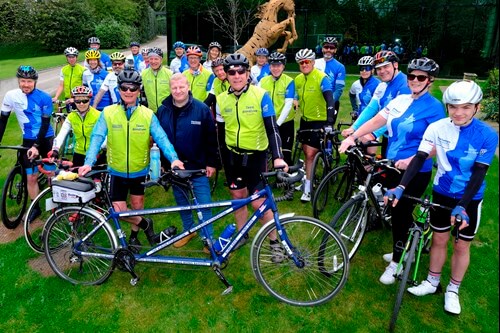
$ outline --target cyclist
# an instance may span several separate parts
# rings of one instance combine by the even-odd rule
[[[51,101],[56,102],[64,90],[64,96],[68,103],[71,96],[71,91],[74,87],[82,85],[82,78],[85,67],[77,63],[77,58],[79,53],[77,49],[73,47],[69,47],[64,50],[64,54],[66,58],[68,64],[62,67],[60,74],[60,83],[58,87],[54,97]]]
[[[401,94],[394,99],[381,111],[344,140],[339,148],[339,152],[345,152],[348,147],[354,145],[357,138],[372,132],[387,125],[389,135],[386,155],[388,159],[396,161],[395,165],[402,173],[390,172],[383,178],[382,185],[387,188],[392,188],[396,186],[416,153],[418,146],[427,127],[432,123],[444,117],[443,105],[429,93],[429,89],[439,72],[439,66],[432,59],[422,58],[413,60],[408,66],[408,84],[411,94]],[[403,198],[398,206],[392,209],[393,254],[384,255],[384,259],[390,261],[379,281],[384,284],[391,284],[395,282],[396,271],[402,252],[403,245],[407,238],[408,230],[413,220],[412,213],[414,204],[411,200]],[[406,187],[408,194],[419,198],[424,192],[430,179],[432,171],[432,160],[428,159],[424,164],[410,184]]]
[[[292,165],[292,150],[295,132],[294,128],[295,110],[292,108],[295,91],[295,82],[291,77],[283,73],[285,69],[286,62],[286,58],[284,54],[278,52],[274,52],[269,55],[270,70],[271,74],[263,78],[259,81],[258,85],[266,90],[270,94],[278,118],[277,123],[282,143],[284,159],[287,164]]]
[[[269,53],[268,49],[264,48],[260,48],[255,51],[256,60],[256,64],[252,66],[250,71],[251,77],[251,84],[257,85],[260,80],[264,77],[270,74],[269,64],[268,61]]]
[[[76,106],[76,112],[72,112],[68,115],[55,139],[54,140],[51,153],[49,152],[48,156],[56,159],[59,157],[59,151],[64,143],[67,136],[72,130],[75,137],[75,143],[73,157],[72,161],[74,166],[81,166],[84,164],[85,156],[89,146],[92,131],[101,113],[93,107],[90,106],[90,100],[92,96],[92,92],[90,88],[85,86],[77,86],[71,90],[71,98],[73,99]],[[98,164],[102,164],[106,161],[102,159]],[[105,148],[105,142],[104,142],[101,148]]]
[[[302,115],[300,123],[300,130],[309,129],[319,129],[324,128],[329,132],[336,121],[337,112],[333,95],[331,80],[325,73],[314,67],[315,59],[315,52],[309,49],[302,49],[297,52],[295,58],[297,62],[301,73],[295,79],[295,92]],[[301,199],[302,203],[311,201],[311,171],[314,158],[320,148],[320,139],[317,133],[306,133],[300,137],[305,157],[306,178]]]
[[[112,65],[110,57],[108,54],[100,50],[100,42],[99,38],[95,37],[91,37],[88,39],[89,49],[89,50],[92,49],[96,51],[99,51],[101,56],[101,59],[100,59],[104,66],[103,67],[105,70],[110,71],[112,70]],[[89,68],[87,62],[84,62],[84,67]]]
[[[103,66],[104,66],[100,59],[101,56],[99,51],[94,50],[90,50],[86,51],[85,55],[86,61],[89,66],[83,74],[83,85],[87,86],[92,90],[93,96],[91,102],[94,106],[94,91],[96,94],[99,90],[108,73]],[[105,107],[111,104],[111,98],[109,93],[103,95],[99,103],[96,108],[100,111]]]
[[[211,70],[212,68],[212,62],[222,56],[222,48],[221,44],[215,41],[209,44],[208,48],[207,59],[203,64],[203,65],[207,70]]]
[[[228,185],[233,199],[245,198],[250,194],[262,188],[262,183],[260,177],[261,172],[266,171],[267,160],[266,155],[267,148],[271,150],[275,167],[284,166],[286,171],[286,166],[281,150],[281,141],[277,126],[273,104],[271,99],[266,91],[249,83],[249,61],[243,54],[232,54],[224,59],[224,68],[231,88],[217,96],[217,102],[220,108],[222,116],[225,122],[225,142],[230,152],[228,158],[224,163]],[[235,211],[236,222],[239,230],[245,224],[249,210],[245,207]],[[282,250],[276,239],[276,235],[272,235],[272,249],[278,251]],[[264,214],[263,221],[268,221],[273,218],[271,210]],[[253,209],[257,209],[264,200],[260,199],[252,202]],[[246,243],[248,238],[242,238],[235,248],[240,247]]]
[[[133,61],[134,66],[134,70],[138,71],[140,74],[144,68],[145,69],[144,59],[143,58],[139,51],[140,51],[140,43],[136,41],[132,41],[129,46],[130,48],[131,54],[125,59],[128,61]]]
[[[163,52],[160,48],[154,47],[150,49],[148,56],[150,63],[150,67],[146,69],[141,73],[144,91],[148,102],[148,107],[156,113],[163,100],[169,96],[171,92],[170,89],[170,79],[173,74],[171,70],[162,65],[163,56]]]
[[[186,54],[188,60],[189,68],[182,72],[188,79],[193,97],[203,102],[207,98],[212,86],[213,81],[215,77],[212,71],[205,69],[201,64],[202,50],[197,46],[192,46],[187,49]]]
[[[104,95],[108,93],[111,99],[111,103],[115,104],[119,102],[120,98],[117,81],[117,77],[120,72],[124,70],[125,59],[125,55],[121,52],[113,52],[110,56],[112,63],[113,72],[107,74],[94,99],[92,105],[95,109],[99,105]]]
[[[380,82],[380,80],[373,75],[374,70],[373,67],[373,56],[365,56],[359,59],[358,64],[360,72],[360,78],[354,82],[349,93],[350,100],[353,107],[353,111],[352,118],[355,119],[359,116],[366,107],[371,100],[377,87]],[[355,102],[356,100],[359,101],[359,105]],[[358,85],[356,89],[356,82]]]
[[[84,166],[79,168],[79,175],[84,175],[89,172],[96,161],[98,152],[107,136],[108,166],[111,175],[110,184],[110,194],[114,208],[118,211],[124,211],[128,210],[126,201],[129,191],[131,208],[135,210],[144,208],[144,182],[149,170],[150,135],[155,141],[171,163],[173,167],[183,168],[183,163],[179,160],[175,151],[153,112],[149,109],[139,104],[138,99],[140,93],[141,77],[137,71],[125,70],[118,75],[118,83],[120,91],[121,103],[108,106],[102,111],[92,133],[90,145],[86,155]],[[133,246],[140,246],[141,244],[137,237],[140,229],[144,230],[149,243],[153,245],[157,243],[160,237],[154,233],[153,220],[137,216],[123,219],[132,224],[129,244]]]
[[[143,47],[141,50],[141,54],[143,58],[144,62],[144,69],[149,68],[149,59],[148,55],[150,51],[151,48],[147,47]]]
[[[186,48],[184,43],[180,41],[178,41],[173,44],[173,48],[175,53],[175,58],[171,60],[170,65],[170,70],[174,73],[181,73],[188,69],[189,67],[186,55],[185,54],[185,50]]]
[[[322,48],[323,58],[317,59],[314,64],[315,68],[316,68],[328,75],[331,81],[332,89],[333,93],[333,97],[335,101],[335,110],[339,111],[339,102],[345,86],[345,81],[346,73],[345,66],[338,61],[334,57],[337,51],[338,45],[338,40],[334,37],[329,36],[324,39],[322,44]]]
[[[474,82],[465,80],[452,83],[445,91],[443,97],[449,116],[430,125],[425,132],[415,157],[410,164],[398,187],[388,191],[386,196],[395,194],[394,206],[402,194],[427,158],[436,155],[438,167],[433,186],[433,202],[449,207],[455,207],[452,212],[438,208],[432,211],[430,224],[433,231],[432,244],[430,254],[430,265],[427,279],[417,286],[408,288],[409,292],[417,296],[422,296],[435,293],[440,285],[442,268],[446,260],[451,228],[455,225],[455,215],[460,215],[464,221],[458,227],[458,241],[453,243],[453,255],[451,261],[451,276],[444,298],[444,310],[457,315],[461,310],[458,293],[470,261],[470,244],[478,230],[482,203],[486,184],[484,178],[494,156],[498,142],[498,136],[492,128],[474,117],[479,109],[483,94],[480,87]]]
[[[206,169],[206,176],[192,177],[193,189],[199,203],[203,204],[211,202],[209,178],[215,174],[217,157],[217,139],[214,121],[209,108],[202,102],[194,99],[189,89],[188,79],[180,73],[175,73],[170,80],[171,95],[164,99],[157,113],[160,124],[167,134],[169,140],[173,143],[175,150],[187,169],[191,170]],[[183,225],[183,231],[187,231],[194,226],[193,215],[191,211],[180,211]],[[191,204],[182,190],[174,186],[173,191],[177,205],[184,206]],[[187,244],[197,234],[192,234],[176,242],[173,246],[178,248]],[[204,221],[212,217],[211,209],[202,209]],[[208,225],[208,234],[203,236],[213,238],[213,226]],[[208,248],[204,248],[205,253],[209,253]]]
[[[30,160],[39,156],[45,156],[50,150],[52,146],[54,131],[50,123],[52,112],[52,100],[49,94],[36,88],[38,77],[38,72],[31,66],[19,66],[16,73],[18,81],[19,88],[8,91],[5,95],[0,110],[0,141],[2,140],[10,113],[14,111],[23,134],[23,138],[22,147],[31,147],[24,156],[23,154],[21,163],[27,174],[27,183],[28,195],[32,200],[36,198],[39,193],[38,180],[38,169],[31,166]],[[28,223],[34,220],[42,213],[38,206],[34,208],[28,218]]]

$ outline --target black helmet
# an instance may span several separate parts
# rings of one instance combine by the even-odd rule
[[[211,42],[208,47],[208,51],[209,50],[214,47],[218,48],[221,52],[222,51],[222,47],[221,44],[215,41],[213,42]]]
[[[240,66],[244,67],[248,69],[249,67],[249,63],[248,59],[242,54],[237,53],[227,56],[224,60],[224,71],[226,71],[227,72],[230,67],[235,66]]]
[[[328,36],[327,38],[326,36],[322,44],[323,45],[328,44],[332,44],[336,46],[338,46],[338,42],[336,38],[331,36]]]
[[[100,42],[99,38],[95,37],[90,37],[88,40],[88,44],[100,44]]]
[[[140,73],[134,70],[122,70],[124,71],[120,72],[117,78],[118,84],[120,85],[124,83],[127,83],[137,85],[141,85],[142,81],[142,79]]]
[[[375,68],[378,68],[386,65],[390,63],[399,62],[399,58],[398,57],[394,52],[386,50],[382,50],[384,51],[379,51],[374,57],[374,62]]]
[[[278,52],[274,52],[270,54],[269,59],[269,63],[271,64],[276,63],[280,63],[284,65],[286,64],[286,58],[284,54]]]
[[[131,41],[129,47],[131,47],[135,46],[140,47],[140,43],[136,41],[132,41],[132,43]]]
[[[216,58],[216,59],[212,61],[211,66],[213,68],[223,65],[224,65],[224,58]]]
[[[160,48],[156,47],[153,47],[149,49],[148,54],[148,55],[152,53],[156,54],[157,55],[162,58],[163,58],[163,52]]]
[[[408,68],[407,72],[410,73],[415,70],[419,70],[425,72],[430,75],[430,76],[435,77],[439,74],[439,65],[433,60],[425,57],[417,59],[413,59],[408,66]]]
[[[18,67],[16,75],[17,78],[21,78],[37,80],[38,78],[38,73],[33,67],[28,65],[26,66],[21,65],[21,66]]]

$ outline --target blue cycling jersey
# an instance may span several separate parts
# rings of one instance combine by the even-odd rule
[[[101,56],[100,60],[104,65],[106,70],[111,70],[112,68],[112,62],[109,55],[101,51],[100,52]]]
[[[335,59],[334,58],[328,61],[322,58],[315,61],[315,68],[320,70],[327,74],[331,81],[331,85],[335,101],[339,101],[342,94],[345,86],[345,82],[346,74],[345,66]]]
[[[372,75],[365,84],[362,88],[362,90],[359,94],[360,106],[359,105],[358,115],[362,113],[371,100],[378,85],[381,81],[379,79]]]
[[[496,148],[498,144],[498,136],[492,128],[479,120],[474,118],[470,124],[464,127],[454,125],[450,118],[444,118],[430,125],[425,132],[421,144],[417,150],[429,153],[435,148],[437,157],[438,168],[434,180],[434,190],[443,195],[457,199],[462,197],[472,174],[474,163],[490,164],[495,154]],[[473,200],[479,200],[483,198],[486,184],[485,180],[476,194],[474,195]]]
[[[263,77],[270,75],[270,65],[267,63],[261,67],[257,65],[255,65],[251,67],[251,76],[252,84],[257,85]]]
[[[93,102],[97,94],[108,74],[106,70],[102,69],[97,73],[92,73],[88,68],[83,74],[83,78],[82,80],[84,85],[88,87],[92,90],[91,105],[93,105]],[[112,104],[111,97],[109,91],[103,95],[101,100],[97,106],[98,111],[102,111],[104,107],[108,106],[108,105]]]
[[[5,94],[1,108],[1,112],[9,113],[13,110],[23,133],[23,139],[28,139],[32,140],[37,139],[42,123],[42,116],[49,117],[52,115],[52,100],[49,94],[38,89],[34,89],[31,93],[25,94],[19,89],[15,89],[9,91]],[[54,130],[50,125],[45,137],[50,137],[54,136]]]

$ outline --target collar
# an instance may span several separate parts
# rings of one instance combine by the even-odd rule
[[[231,86],[228,90],[228,94],[237,93],[238,93],[239,91],[240,95],[244,93],[249,89],[250,85],[248,82],[241,90],[238,91],[234,90]],[[234,96],[240,96],[238,95],[234,94],[236,95]]]

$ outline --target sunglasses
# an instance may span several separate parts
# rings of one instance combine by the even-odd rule
[[[236,75],[236,73],[240,74],[241,75],[245,74],[247,72],[246,68],[241,67],[237,69],[229,69],[227,72],[228,75],[232,76]]]
[[[298,63],[301,65],[308,65],[312,63],[312,61],[310,60],[303,60]]]
[[[77,104],[84,104],[89,103],[90,100],[88,99],[85,99],[81,100],[74,100],[74,103]]]
[[[123,92],[129,91],[131,92],[135,92],[139,90],[139,86],[124,86],[122,85],[118,88]]]
[[[371,71],[373,68],[374,67],[370,65],[366,65],[364,66],[359,66],[359,71]]]
[[[328,45],[324,45],[323,47],[324,49],[328,49],[333,50],[338,48],[336,46]]]
[[[407,74],[407,77],[408,81],[414,81],[416,77],[416,79],[420,82],[423,82],[430,78],[428,77],[430,76],[422,75]]]
[[[114,62],[113,61],[112,66],[120,66],[124,65],[124,62]]]
[[[375,65],[385,63],[387,61],[386,57],[380,57],[382,58],[375,59],[374,62]]]

